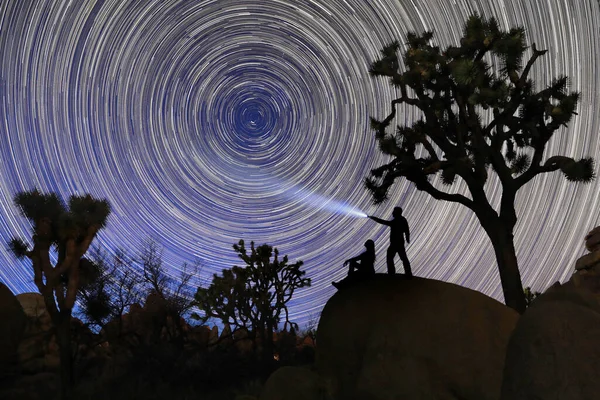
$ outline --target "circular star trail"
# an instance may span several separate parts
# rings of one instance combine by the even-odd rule
[[[383,272],[389,231],[369,220],[342,213],[344,205],[388,219],[394,206],[401,205],[410,224],[412,240],[407,252],[417,275],[457,283],[503,299],[492,247],[471,211],[454,204],[439,202],[399,180],[388,203],[375,208],[361,182],[372,168],[384,162],[368,125],[369,116],[384,118],[396,93],[385,80],[369,78],[368,68],[383,46],[396,38],[404,43],[408,31],[434,30],[441,46],[457,43],[466,17],[474,13],[496,17],[503,27],[526,26],[529,42],[550,50],[531,73],[541,85],[560,74],[570,75],[572,88],[583,93],[578,115],[568,128],[557,133],[545,152],[576,157],[599,155],[599,70],[600,6],[596,0],[534,0],[526,2],[502,0],[435,0],[424,2],[386,0],[176,1],[88,0],[73,2],[7,0],[0,3],[0,236],[5,243],[12,236],[28,237],[29,227],[11,203],[15,193],[35,187],[63,195],[87,193],[109,200],[114,208],[108,225],[96,241],[106,249],[136,249],[149,236],[164,246],[164,257],[174,277],[184,262],[200,261],[203,279],[238,263],[231,246],[240,239],[275,245],[292,260],[302,259],[314,285],[296,294],[291,316],[301,323],[322,307],[334,290],[329,283],[345,275],[342,261],[362,251],[365,239],[376,240],[378,271]],[[570,276],[575,260],[584,252],[583,236],[599,222],[599,182],[583,186],[570,183],[557,173],[538,178],[519,192],[517,203],[519,222],[514,236],[524,283],[538,290]],[[3,245],[0,249],[0,279],[16,292],[33,290],[30,268],[14,260]],[[497,204],[502,190],[493,179],[486,190]],[[409,122],[418,116],[410,112],[401,117]]]

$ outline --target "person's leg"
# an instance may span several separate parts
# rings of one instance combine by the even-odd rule
[[[349,269],[348,276],[352,276],[358,268],[358,262],[356,261],[350,261],[349,265]]]
[[[392,275],[396,273],[394,262],[394,258],[396,254],[397,250],[391,245],[390,245],[387,250],[386,263],[387,261],[387,268],[388,274]]]
[[[399,255],[402,261],[405,272],[406,277],[413,277],[412,272],[409,260],[408,259],[404,246],[400,246],[398,250]]]

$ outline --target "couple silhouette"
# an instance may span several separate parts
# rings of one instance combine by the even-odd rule
[[[388,274],[393,275],[396,273],[394,259],[397,253],[402,260],[406,278],[412,278],[412,273],[410,263],[406,254],[405,245],[405,237],[406,243],[410,244],[410,235],[407,219],[401,215],[403,211],[401,207],[395,207],[393,211],[393,218],[388,221],[373,216],[369,216],[370,219],[376,222],[390,227],[390,244],[387,250],[386,258],[387,270]],[[375,275],[374,263],[376,258],[375,253],[375,245],[373,240],[369,239],[364,244],[366,251],[355,257],[349,259],[344,262],[344,266],[349,266],[348,277],[339,282],[331,282],[337,289],[344,281],[357,281],[367,279]]]

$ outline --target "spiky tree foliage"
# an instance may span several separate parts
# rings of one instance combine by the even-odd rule
[[[80,283],[77,296],[81,311],[77,317],[92,327],[101,328],[109,319],[111,315],[111,299],[108,290],[110,283],[110,276],[105,264],[86,258],[82,258],[79,265]]]
[[[80,284],[80,261],[99,231],[105,226],[110,210],[109,203],[105,200],[97,200],[89,195],[81,196],[71,196],[67,207],[55,193],[43,194],[36,190],[18,193],[13,200],[23,216],[29,220],[32,226],[31,247],[21,239],[13,238],[9,244],[11,249],[18,258],[28,258],[32,262],[34,282],[44,299],[45,304],[55,329],[60,350],[62,392],[64,397],[68,397],[71,384],[72,368],[71,337],[71,316]],[[56,255],[56,263],[51,262],[52,250]]]
[[[135,273],[134,261],[125,251],[120,249],[110,256],[104,251],[99,248],[95,248],[91,252],[89,259],[83,257],[80,267],[81,281],[78,296],[78,300],[80,311],[79,317],[89,325],[99,329],[104,327],[111,321],[117,321],[117,336],[121,336],[122,328],[122,316],[133,304],[140,303],[143,299],[143,279]]]
[[[531,306],[531,305],[535,299],[541,295],[541,292],[535,291],[530,288],[532,287],[527,287],[523,289],[525,290],[524,291],[526,302],[527,307]]]
[[[266,244],[256,247],[251,241],[250,252],[246,249],[244,241],[240,240],[233,248],[246,266],[223,270],[221,277],[215,273],[211,284],[206,288],[199,288],[195,296],[197,306],[203,313],[202,317],[196,316],[204,321],[214,318],[235,328],[246,328],[254,339],[258,337],[261,341],[264,359],[273,358],[273,332],[283,320],[284,328],[291,327],[298,328],[297,324],[290,321],[287,304],[292,298],[296,289],[310,286],[311,280],[305,277],[305,272],[300,269],[304,262],[300,261],[290,264],[287,255],[280,259],[278,250]]]
[[[555,79],[546,87],[538,91],[529,77],[533,65],[547,50],[537,50],[535,43],[531,47],[531,55],[523,68],[522,61],[527,50],[524,29],[520,27],[502,31],[494,18],[486,20],[474,15],[466,22],[460,46],[451,46],[443,50],[431,44],[433,33],[409,34],[403,69],[397,56],[401,46],[397,41],[384,48],[380,59],[371,64],[370,75],[388,77],[392,85],[399,90],[401,96],[392,101],[390,114],[383,121],[371,120],[381,152],[391,157],[391,161],[372,170],[365,183],[376,204],[385,201],[390,188],[398,178],[405,178],[436,199],[459,203],[474,211],[493,244],[497,258],[506,304],[522,313],[525,308],[525,301],[513,243],[513,233],[517,220],[514,203],[517,191],[539,174],[560,170],[570,182],[590,182],[594,177],[594,163],[590,157],[579,160],[557,155],[544,159],[544,149],[556,131],[571,122],[581,94],[569,90],[567,77],[562,76]],[[385,129],[396,119],[396,106],[417,108],[422,116],[410,126],[398,126],[392,134]],[[494,171],[502,187],[502,196],[499,211],[492,207],[484,189],[490,171]],[[470,192],[470,197],[444,190],[443,185],[450,185],[461,179]],[[435,174],[441,177],[442,186],[432,184]],[[494,71],[493,65],[501,66]]]

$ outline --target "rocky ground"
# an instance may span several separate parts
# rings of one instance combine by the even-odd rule
[[[312,338],[281,333],[277,335],[278,359],[271,366],[274,372],[269,376],[260,373],[246,332],[189,326],[185,321],[169,318],[159,298],[148,298],[143,307],[136,306],[120,320],[112,323],[99,335],[94,335],[77,320],[73,320],[77,366],[76,399],[120,399],[345,400],[431,399],[446,400],[596,400],[600,391],[600,346],[600,227],[586,236],[587,254],[577,262],[574,274],[567,282],[555,284],[535,299],[523,316],[481,293],[452,284],[426,279],[382,276],[341,289],[325,305],[317,331],[318,350]],[[1,399],[51,399],[58,389],[57,369],[59,364],[56,340],[40,296],[36,294],[13,295],[4,285],[0,285],[0,344]]]
[[[137,304],[119,320],[112,321],[98,334],[93,333],[78,319],[72,319],[73,351],[75,358],[75,397],[91,399],[135,399],[142,395],[145,399],[182,398],[234,399],[245,393],[257,396],[262,385],[263,373],[259,370],[252,342],[244,329],[233,332],[226,326],[220,334],[217,327],[192,326],[182,319],[175,321],[168,314],[160,298],[150,295],[142,307]],[[60,364],[57,340],[41,294],[25,293],[14,296],[6,286],[0,284],[0,319],[11,322],[0,325],[0,396],[3,400],[54,399],[59,391],[58,373]],[[275,334],[278,361],[269,366],[309,364],[314,361],[315,343],[311,337],[300,337],[284,331]]]
[[[600,391],[598,372],[600,368],[600,242],[600,227],[590,232],[585,239],[586,248],[590,253],[579,259],[572,277],[562,284],[557,282],[534,300],[524,314],[520,316],[502,304],[477,292],[451,284],[418,278],[412,280],[381,278],[340,290],[325,305],[317,331],[319,343],[315,370],[291,367],[279,369],[270,377],[261,393],[260,400],[359,400],[417,399],[458,400],[596,400]]]

